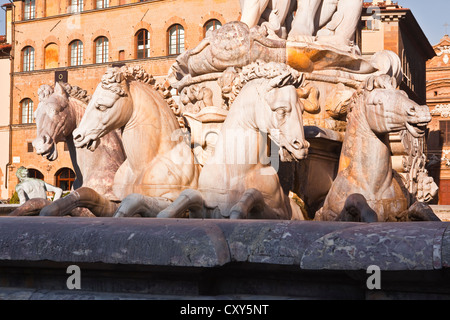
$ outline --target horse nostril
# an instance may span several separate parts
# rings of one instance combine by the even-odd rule
[[[42,136],[43,143],[44,145],[50,142],[50,138],[51,139],[49,135],[45,134]]]
[[[33,147],[37,150],[39,150],[39,149],[43,144],[43,140],[39,138],[36,138],[36,139],[32,141],[32,143]]]
[[[412,116],[416,116],[417,114],[415,107],[410,107],[412,108],[409,108],[408,112],[407,110],[408,115]]]
[[[81,141],[83,138],[84,137],[80,134],[82,133],[80,133],[75,130],[74,132],[73,130],[73,139],[76,141]]]
[[[291,144],[293,147],[293,148],[297,150],[302,149],[303,145],[299,140],[295,139],[294,139]]]

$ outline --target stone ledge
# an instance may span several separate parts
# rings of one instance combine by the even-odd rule
[[[15,300],[65,300],[69,299],[140,300],[250,299],[254,300],[275,299],[449,299],[450,234],[447,223],[395,223],[374,224],[298,221],[275,221],[183,220],[128,218],[121,219],[98,218],[2,217],[0,221],[0,299]],[[368,277],[366,267],[375,264],[381,267],[382,290],[368,290],[366,283]],[[81,271],[81,290],[68,290],[66,283],[68,279],[67,266],[77,264]]]
[[[384,271],[408,271],[444,269],[450,267],[450,239],[449,222],[383,223],[372,224],[298,221],[273,221],[183,220],[130,218],[123,219],[97,218],[0,217],[0,264],[8,262],[36,262],[40,261],[55,262],[85,263],[206,268],[219,267],[234,262],[256,264],[291,266],[304,270],[366,270],[369,265],[377,265]]]

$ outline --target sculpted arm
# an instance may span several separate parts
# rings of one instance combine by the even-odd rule
[[[62,195],[63,191],[61,188],[51,185],[47,183],[45,183],[46,190],[55,193],[53,201],[60,199]]]
[[[26,196],[24,191],[23,188],[18,186],[17,188],[16,186],[16,191],[18,195],[20,203],[20,204],[24,204],[27,200],[26,201]]]
[[[268,5],[269,0],[240,0],[242,14],[241,21],[247,24],[249,28],[255,27],[258,23],[264,11]]]

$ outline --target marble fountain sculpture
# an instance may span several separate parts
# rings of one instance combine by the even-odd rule
[[[197,46],[179,55],[165,80],[158,82],[139,65],[107,69],[82,115],[67,133],[79,154],[107,148],[114,165],[109,171],[97,170],[98,174],[108,174],[107,190],[94,183],[96,178],[83,173],[83,184],[69,195],[43,208],[40,215],[77,215],[77,208],[86,208],[94,216],[181,218],[265,219],[382,222],[393,221],[439,220],[426,203],[436,195],[437,187],[425,168],[423,145],[425,129],[431,118],[428,107],[418,105],[396,86],[402,79],[401,61],[392,51],[380,51],[368,59],[362,57],[354,40],[363,0],[297,0],[241,0],[242,18],[209,32]],[[405,154],[401,173],[392,166],[390,135],[400,133]],[[38,137],[35,143],[37,151],[51,160],[55,157],[51,144],[60,140],[48,133],[41,133],[38,120]],[[63,107],[71,97],[56,84],[55,91],[62,95],[62,103],[46,97],[42,103]],[[173,89],[177,90],[179,97],[170,96]],[[110,135],[116,139],[114,143],[107,142]]]

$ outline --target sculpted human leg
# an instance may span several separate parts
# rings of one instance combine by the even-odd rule
[[[255,27],[258,23],[260,19],[270,0],[240,0],[242,14],[241,21],[247,24],[249,28]]]
[[[269,34],[268,38],[280,39],[278,38],[287,39],[287,30],[290,29],[290,24],[288,27],[286,23],[288,15],[293,13],[295,6],[295,0],[271,0],[268,5],[263,15],[264,20],[268,21],[267,25]],[[271,35],[275,34],[276,36]],[[290,19],[290,23],[292,22]]]
[[[348,46],[353,39],[359,22],[362,8],[363,0],[340,0],[337,4],[335,11],[330,20],[326,23],[325,27],[317,32],[319,42],[321,37],[334,36],[332,41],[339,45]],[[333,12],[334,4],[334,0],[329,0],[330,4],[322,8],[321,17],[326,17]]]
[[[292,28],[289,34],[289,39],[296,40],[308,40],[308,37],[313,37],[317,29],[316,20],[317,14],[322,0],[298,0],[297,5],[297,9],[295,18],[292,24]]]

